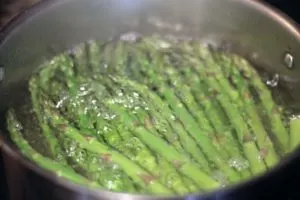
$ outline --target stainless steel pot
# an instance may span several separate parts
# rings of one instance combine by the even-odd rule
[[[278,12],[258,2],[247,0],[107,0],[49,0],[41,3],[24,13],[0,32],[0,120],[3,124],[5,109],[15,101],[22,102],[22,89],[27,78],[38,65],[60,52],[69,48],[73,45],[91,38],[106,40],[114,36],[129,32],[137,32],[145,35],[155,33],[197,38],[213,45],[222,46],[244,56],[257,65],[262,66],[270,72],[280,74],[281,81],[290,83],[289,91],[295,100],[300,97],[299,86],[300,69],[298,65],[300,61],[300,34],[291,21]],[[194,194],[186,197],[158,198],[101,191],[93,191],[62,180],[24,159],[10,141],[2,123],[0,144],[5,165],[11,199],[44,199],[138,199],[209,199],[222,200],[233,199],[246,200],[275,198],[279,199],[300,198],[300,193],[294,181],[300,179],[300,149],[290,156],[274,169],[264,175],[243,183],[203,195]]]

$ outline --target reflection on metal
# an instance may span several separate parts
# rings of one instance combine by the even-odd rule
[[[294,67],[294,59],[293,55],[289,54],[291,53],[286,53],[284,59],[284,63],[286,67],[290,69]]]

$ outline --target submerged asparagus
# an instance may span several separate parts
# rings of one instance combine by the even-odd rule
[[[86,184],[116,191],[135,192],[168,195],[210,190],[250,177],[250,170],[254,175],[263,172],[278,162],[279,158],[275,144],[279,143],[282,151],[287,152],[297,147],[299,143],[296,139],[299,127],[298,118],[290,121],[290,136],[270,92],[254,69],[243,59],[235,55],[211,51],[195,42],[189,43],[157,37],[143,37],[135,41],[113,41],[103,44],[93,41],[78,46],[68,53],[56,56],[51,62],[45,64],[43,69],[31,78],[29,86],[34,113],[39,121],[39,129],[48,143],[53,159],[46,158],[36,152],[22,136],[20,125],[12,111],[8,113],[8,128],[14,141],[30,159],[48,170],[57,170],[60,175],[80,184]],[[236,164],[230,164],[237,159],[250,163],[250,168]],[[259,98],[260,108],[253,98],[253,89],[260,94]],[[270,123],[271,131],[263,124],[261,119]],[[93,162],[100,158],[101,162]],[[274,135],[276,142],[272,141]]]
[[[189,90],[190,89],[198,91],[192,95],[199,101],[199,106],[204,108],[208,117],[215,129],[216,135],[209,137],[214,138],[212,142],[218,143],[220,149],[220,145],[228,151],[229,155],[235,157],[239,155],[239,150],[237,144],[235,140],[232,136],[232,133],[228,132],[228,125],[221,123],[222,117],[220,117],[223,113],[219,111],[215,110],[218,105],[214,104],[214,108],[210,105],[210,101],[213,101],[213,99],[207,100],[203,92],[206,92],[208,86],[205,87],[198,76],[193,73],[188,63],[184,63],[181,65],[177,63],[173,63],[172,60],[176,60],[178,62],[185,60],[182,55],[184,52],[180,55],[176,54],[176,48],[169,49],[163,49],[163,53],[166,52],[164,56],[168,63],[172,64],[175,69],[173,69],[167,66],[163,66],[163,70],[170,74],[170,78],[174,84],[178,85],[184,90]],[[171,77],[180,72],[184,72],[182,76],[186,76],[184,81],[178,78]],[[250,175],[247,173],[242,166],[242,176],[246,178]],[[147,43],[151,43],[151,46],[147,48],[155,48],[155,44],[158,42],[151,41]],[[201,117],[199,117],[202,121],[205,117],[203,113],[199,113],[199,110],[197,110]],[[187,83],[189,87],[182,87]],[[184,92],[185,96],[191,96],[185,92]],[[210,127],[209,131],[212,133],[213,131]],[[191,103],[190,99],[193,97],[189,97],[189,103]],[[158,51],[162,49],[160,49],[155,49]]]
[[[289,136],[283,121],[280,115],[279,108],[274,101],[271,93],[267,87],[262,81],[256,71],[252,68],[248,62],[240,57],[236,56],[232,56],[233,61],[240,70],[241,72],[246,78],[251,80],[251,84],[259,94],[259,97],[268,118],[271,123],[272,130],[272,134],[276,137],[277,142],[281,145],[281,149],[284,152],[288,151],[289,147]]]
[[[245,154],[251,165],[252,172],[256,174],[265,171],[266,168],[260,158],[260,154],[256,147],[255,143],[251,137],[250,132],[239,111],[237,108],[237,106],[231,103],[228,94],[222,93],[223,89],[221,83],[219,82],[219,78],[217,78],[218,74],[214,72],[214,67],[209,68],[209,61],[204,59],[202,64],[199,59],[194,58],[190,56],[189,57],[190,62],[203,67],[193,68],[195,72],[199,74],[199,76],[206,76],[208,84],[218,93],[217,97],[219,100],[230,120],[236,130],[238,139],[242,145]],[[205,67],[208,70],[204,70]],[[232,91],[227,91],[230,92]]]
[[[298,117],[293,117],[290,121],[290,151],[292,151],[299,147],[300,143],[300,118]]]
[[[52,118],[51,119],[51,123],[55,126],[57,126],[60,130],[64,132],[65,136],[69,137],[80,144],[80,146],[90,151],[98,154],[104,158],[115,163],[121,167],[133,180],[139,184],[144,188],[155,194],[172,194],[172,191],[167,188],[154,179],[150,184],[146,182],[143,178],[145,176],[151,177],[151,174],[140,167],[121,154],[107,146],[99,142],[93,137],[86,137],[82,136],[78,130],[70,125],[67,121],[54,110],[50,110]]]
[[[156,72],[155,68],[151,67],[152,66],[161,65],[161,63],[157,62],[156,63],[157,59],[152,62],[140,56],[139,63],[140,61],[140,67],[143,71],[146,77],[142,78],[144,74],[139,74],[136,78],[142,83],[146,84],[151,88],[155,87],[157,89],[156,93],[168,103],[170,107],[173,111],[176,116],[185,126],[188,131],[197,142],[208,158],[215,158],[210,160],[215,163],[216,166],[223,170],[230,181],[235,182],[238,178],[239,175],[231,168],[227,164],[222,157],[222,153],[219,153],[218,151],[213,145],[209,139],[207,133],[211,130],[209,124],[203,124],[202,122],[203,128],[198,124],[195,119],[186,108],[178,97],[175,95],[176,91],[169,87],[165,85],[165,81],[163,76]],[[207,120],[204,117],[203,121]]]
[[[7,118],[7,122],[8,126],[12,139],[15,143],[27,157],[31,159],[39,165],[44,168],[56,174],[57,176],[65,178],[81,185],[87,185],[93,187],[99,187],[100,185],[85,178],[78,174],[71,168],[70,167],[45,157],[34,150],[24,138],[23,139],[22,132],[22,124],[19,123],[16,118],[13,109],[8,112]]]
[[[223,55],[221,62],[224,64],[222,65],[224,70],[232,70],[229,72],[235,83],[235,86],[238,88],[240,97],[236,97],[241,99],[239,99],[241,110],[244,106],[244,108],[249,117],[249,123],[252,129],[259,147],[260,148],[261,158],[264,159],[268,167],[272,167],[277,163],[279,159],[277,154],[275,151],[273,143],[271,140],[262,123],[262,119],[258,115],[258,111],[255,107],[255,105],[247,84],[239,73],[237,66],[231,64],[228,58]],[[230,67],[227,65],[231,65]]]
[[[132,136],[126,134],[126,141],[122,142],[119,137],[122,136],[124,140],[124,134],[121,132],[124,132],[124,128],[118,129],[120,126],[118,125],[112,120],[109,122],[99,116],[95,123],[99,131],[104,130],[104,133],[102,134],[108,143],[114,147],[119,150],[127,156],[133,159],[141,165],[148,169],[149,171],[153,171],[154,175],[161,179],[165,180],[165,185],[170,185],[173,189],[179,193],[187,193],[186,188],[182,185],[182,181],[180,177],[175,172],[173,176],[173,180],[171,184],[168,179],[165,179],[162,173],[159,176],[160,171],[172,171],[173,167],[169,166],[169,169],[165,168],[161,168],[162,164],[166,161],[161,160],[159,164],[160,165],[154,164],[155,160],[151,154],[147,149],[143,148],[143,150],[138,151],[136,155],[131,152],[124,149],[123,150],[121,146],[128,142]],[[112,84],[104,80],[106,78],[102,76],[102,84],[93,84],[90,93],[92,90],[99,99],[92,99],[97,105],[101,105],[101,101],[103,97],[103,93],[107,93],[107,91],[101,90],[101,93],[98,92],[96,88],[103,88],[108,87],[112,89],[114,88],[108,85]],[[80,76],[80,80],[89,81],[89,77]],[[89,95],[89,92],[87,93],[81,98],[77,101],[84,101],[84,96]],[[112,132],[113,134],[109,134],[113,137],[108,136],[108,132]],[[166,168],[169,164],[165,163],[164,165]],[[91,119],[87,115],[85,119]],[[118,132],[122,135],[113,133],[115,132]],[[142,160],[141,154],[145,156]],[[175,181],[175,176],[177,176],[177,181]],[[85,114],[91,114],[89,111]],[[80,116],[80,114],[74,114],[77,116]],[[106,85],[102,85],[105,81]],[[130,133],[127,130],[126,133]],[[92,116],[97,116],[95,115],[92,114]],[[142,143],[139,145],[143,145]],[[136,158],[140,158],[136,160]],[[73,85],[75,84],[70,84]]]

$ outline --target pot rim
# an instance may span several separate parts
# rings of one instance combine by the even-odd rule
[[[0,150],[19,162],[28,169],[36,173],[40,176],[54,183],[59,186],[76,193],[89,195],[95,198],[103,197],[107,199],[129,199],[133,200],[137,199],[150,200],[155,199],[159,200],[166,199],[166,200],[192,198],[207,200],[216,197],[231,191],[239,190],[264,180],[281,172],[288,166],[300,159],[300,148],[296,150],[284,159],[276,166],[269,170],[269,171],[245,181],[231,185],[225,188],[221,188],[208,192],[200,194],[198,193],[193,193],[183,196],[155,196],[126,193],[112,192],[101,189],[94,189],[82,186],[57,176],[53,176],[53,173],[40,167],[24,157],[20,151],[7,139],[0,130]],[[9,37],[19,25],[25,22],[35,15],[43,11],[43,9],[62,3],[69,0],[50,0],[39,2],[30,8],[18,15],[5,25],[0,31],[0,47]],[[246,6],[256,8],[259,12],[263,12],[293,34],[296,38],[300,39],[300,31],[297,27],[297,24],[286,15],[277,9],[264,2],[253,0],[228,0],[231,1],[238,1]]]

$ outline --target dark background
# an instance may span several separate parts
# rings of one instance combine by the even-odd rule
[[[40,0],[0,0],[0,29],[6,23],[14,16],[23,10]],[[287,14],[293,19],[300,24],[300,2],[297,0],[266,0],[264,1],[270,3],[274,6],[281,10]],[[0,200],[6,200],[8,199],[6,191],[7,191],[7,187],[5,183],[5,178],[3,170],[3,164],[1,156],[0,157]]]

